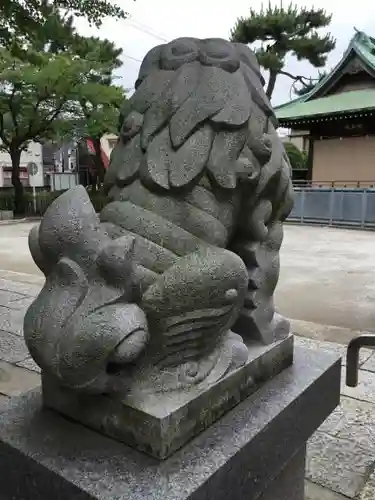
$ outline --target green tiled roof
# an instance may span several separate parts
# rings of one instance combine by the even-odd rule
[[[364,110],[375,109],[375,89],[370,89],[356,90],[339,93],[305,102],[298,100],[286,106],[282,106],[275,111],[278,119],[281,123],[285,120],[291,121],[295,120],[299,120],[304,117],[308,118],[317,117],[321,115],[337,114],[359,112]]]
[[[360,53],[365,61],[375,70],[375,39],[369,36],[362,32],[357,32],[352,41],[352,42],[356,47],[357,52]]]
[[[281,105],[275,108],[276,116],[282,121],[296,119],[300,119],[305,116],[309,117],[331,113],[341,113],[349,111],[362,110],[366,108],[374,108],[375,96],[373,89],[360,90],[337,94],[327,97],[315,98],[315,95],[332,80],[334,80],[340,73],[353,53],[371,70],[375,72],[375,39],[362,32],[356,30],[355,34],[351,40],[347,49],[339,62],[332,71],[328,74],[308,93],[303,96]]]

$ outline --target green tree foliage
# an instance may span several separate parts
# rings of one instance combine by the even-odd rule
[[[112,85],[104,86],[97,83],[91,82],[85,85],[85,89],[82,95],[81,103],[82,117],[81,137],[86,137],[91,139],[94,147],[95,153],[92,157],[91,181],[92,189],[96,191],[96,187],[102,185],[105,173],[105,166],[102,157],[101,140],[104,135],[109,133],[113,134],[117,132],[117,124],[119,116],[119,109],[125,97],[123,88]]]
[[[302,169],[307,168],[307,156],[305,152],[300,150],[296,145],[291,142],[285,142],[284,144],[285,150],[288,156],[291,165],[293,170]]]
[[[125,18],[126,14],[120,6],[112,4],[109,0],[0,0],[0,45],[8,44],[14,38],[27,40],[33,37],[35,32],[41,31],[46,21],[53,13],[62,12],[67,15],[71,14],[77,17],[84,17],[91,23],[99,27],[105,17]]]
[[[92,157],[93,162],[92,169],[92,189],[95,190],[97,185],[103,184],[105,169],[101,153],[101,137],[107,133],[116,133],[119,116],[119,109],[126,97],[123,87],[114,85],[114,71],[122,65],[121,59],[122,49],[116,48],[112,42],[93,37],[87,38],[76,37],[74,51],[81,57],[85,59],[92,57],[98,62],[100,71],[92,71],[86,84],[80,102],[82,113],[82,126],[80,132],[81,137],[91,137],[96,154]]]
[[[109,73],[108,65],[97,61],[94,54],[89,54],[84,58],[73,52],[64,52],[57,54],[46,52],[37,52],[31,49],[21,58],[17,58],[8,49],[0,49],[0,131],[1,149],[9,152],[12,162],[12,181],[15,191],[15,211],[21,213],[23,208],[23,188],[19,175],[21,154],[28,146],[31,141],[41,141],[65,137],[81,127],[85,119],[81,102],[93,102],[95,93],[95,102],[102,103],[103,109],[112,100],[111,87],[92,82],[92,75]],[[91,123],[104,121],[104,111],[98,106],[97,114],[91,113]],[[114,127],[118,120],[113,118]],[[117,95],[117,89],[113,91]]]
[[[307,79],[300,75],[293,75],[285,70],[287,56],[291,54],[299,60],[307,60],[315,67],[323,67],[326,62],[327,56],[335,47],[335,41],[330,34],[321,35],[317,30],[327,27],[331,21],[331,15],[327,15],[324,10],[297,6],[292,4],[285,8],[282,4],[278,6],[271,6],[270,2],[267,8],[262,7],[259,13],[251,7],[248,17],[239,18],[231,32],[231,40],[247,44],[261,43],[253,46],[261,66],[270,73],[266,91],[268,98],[272,97],[278,75],[286,75],[295,82],[308,83]]]
[[[15,189],[16,211],[22,211],[23,189],[19,174],[19,166],[21,153],[31,141],[41,141],[52,140],[60,142],[68,138],[78,139],[91,136],[97,153],[93,156],[94,183],[96,178],[102,179],[104,175],[104,165],[101,158],[100,139],[104,133],[115,131],[118,121],[119,107],[124,98],[124,92],[122,88],[113,84],[113,72],[122,65],[120,57],[123,49],[117,49],[111,42],[93,37],[86,38],[79,35],[73,25],[73,17],[53,8],[47,17],[41,16],[38,24],[34,25],[34,32],[29,31],[26,37],[12,37],[0,52],[0,132],[1,148],[9,152],[12,159],[12,182]],[[59,2],[57,5],[72,8],[89,2]],[[45,2],[46,9],[51,7]],[[98,2],[103,6],[105,2]]]

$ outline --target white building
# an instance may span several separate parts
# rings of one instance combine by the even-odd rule
[[[44,150],[41,143],[31,142],[28,147],[27,151],[22,152],[20,164],[20,180],[26,188],[31,185],[27,167],[30,162],[36,163],[38,170],[37,174],[33,176],[32,183],[35,187],[49,186],[53,190],[68,189],[76,185],[78,181],[76,149],[72,144],[65,144],[60,148],[53,146],[46,146]],[[0,187],[12,187],[12,165],[9,153],[0,150]],[[110,155],[117,141],[117,136],[113,134],[107,134],[102,137],[101,144],[104,164],[107,168]]]
[[[118,140],[118,136],[114,134],[105,134],[101,139],[101,146],[102,150],[109,160],[111,153],[115,146]]]
[[[27,150],[21,154],[20,167],[20,178],[25,187],[30,185],[28,172],[27,171],[27,166],[31,161],[37,165],[38,171],[33,180],[36,187],[40,187],[44,186],[43,158],[42,155],[42,144],[31,142]],[[12,187],[11,177],[12,175],[12,165],[11,158],[8,152],[0,150],[0,187]]]

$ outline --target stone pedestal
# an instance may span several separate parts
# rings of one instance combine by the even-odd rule
[[[280,373],[210,427],[165,461],[160,461],[66,419],[54,412],[42,409],[40,391],[35,391],[14,399],[2,409],[0,424],[0,498],[6,500],[64,500],[98,499],[115,500],[227,500],[231,499],[262,500],[303,500],[304,465],[306,441],[340,402],[340,360],[328,353],[296,348],[294,364]]]
[[[84,394],[61,387],[48,376],[42,378],[43,401],[45,406],[84,425],[159,459],[164,459],[170,456],[201,432],[210,426],[224,414],[258,389],[267,381],[292,364],[293,360],[293,335],[267,346],[257,344],[251,345],[247,364],[230,373],[204,390],[197,388],[176,393],[162,392],[147,394],[126,394],[121,400],[117,397]]]

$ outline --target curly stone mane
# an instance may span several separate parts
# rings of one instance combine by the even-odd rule
[[[169,43],[155,47],[146,56],[141,66],[135,92],[123,107],[120,120],[120,139],[112,154],[110,165],[105,181],[106,192],[114,193],[137,178],[151,187],[167,190],[180,190],[198,180],[205,172],[213,184],[225,189],[234,189],[238,182],[248,182],[255,186],[252,203],[256,204],[256,199],[272,197],[273,208],[286,214],[290,211],[292,201],[290,177],[290,166],[281,141],[276,132],[277,122],[270,103],[263,89],[264,82],[255,55],[247,46],[218,39],[205,39],[181,38]]]

